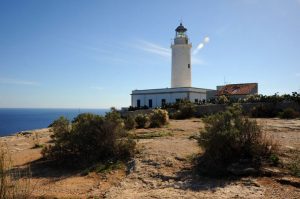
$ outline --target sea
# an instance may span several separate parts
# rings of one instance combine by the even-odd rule
[[[63,116],[70,120],[70,121],[79,114],[84,113],[91,113],[100,115],[104,115],[107,112],[109,112],[109,109],[64,109],[62,108],[58,109],[50,108],[52,109],[40,108],[0,108],[0,136],[5,136],[17,133],[23,131],[33,130],[36,129],[45,128],[49,126],[53,121],[61,116]]]

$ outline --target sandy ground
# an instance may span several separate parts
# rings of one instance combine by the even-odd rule
[[[106,174],[101,174],[91,173],[86,176],[81,176],[80,173],[53,169],[40,165],[31,167],[32,176],[31,181],[33,189],[33,195],[38,196],[65,198],[130,198],[300,198],[300,187],[282,183],[282,179],[288,179],[300,183],[300,179],[288,175],[273,177],[248,177],[232,180],[206,178],[195,175],[191,162],[192,158],[201,152],[196,141],[189,136],[196,135],[203,126],[201,119],[190,119],[188,120],[171,120],[167,127],[156,129],[139,129],[134,132],[138,134],[157,132],[167,133],[170,135],[151,139],[141,139],[137,141],[139,152],[136,156],[134,171],[127,176],[123,170],[116,170]],[[50,140],[50,133],[48,128],[34,131],[30,134],[24,135],[1,137],[0,142],[8,147],[11,154],[14,166],[23,168],[41,157],[40,153],[41,149],[32,147],[37,143],[43,144]],[[262,119],[256,119],[268,136],[272,136],[280,145],[281,151],[292,150],[300,150],[300,120]]]

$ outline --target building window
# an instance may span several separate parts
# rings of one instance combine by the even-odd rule
[[[190,68],[190,64],[188,64],[188,68]]]
[[[141,104],[140,105],[140,100],[138,98],[137,103],[137,107],[139,108]]]
[[[198,99],[195,99],[195,103],[198,103]]]
[[[179,103],[180,101],[180,99],[178,97],[176,100],[176,103]]]
[[[165,106],[166,104],[166,99],[162,99],[161,102],[161,106]]]
[[[149,99],[149,108],[152,108],[152,99]]]

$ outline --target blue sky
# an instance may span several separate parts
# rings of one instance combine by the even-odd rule
[[[62,0],[19,0],[0,0],[0,107],[93,108],[121,107],[130,105],[130,92],[135,89],[161,88],[170,87],[171,66],[170,47],[171,41],[175,34],[175,30],[181,19],[188,30],[189,38],[193,45],[192,81],[193,87],[212,88],[225,83],[259,82],[259,93],[266,94],[300,92],[300,0],[205,0],[169,1],[153,0],[149,1],[129,0],[125,1],[107,0],[96,1]]]

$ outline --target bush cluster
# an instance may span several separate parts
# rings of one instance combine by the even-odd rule
[[[251,117],[260,118],[269,118],[276,117],[277,113],[277,111],[275,109],[274,105],[266,104],[259,104],[261,105],[256,106],[250,111],[250,115]]]
[[[167,124],[169,122],[169,118],[168,113],[166,110],[158,109],[155,110],[151,113],[149,119],[150,117],[150,126],[151,128],[155,128],[160,127]]]
[[[300,116],[299,112],[298,112],[291,108],[287,108],[285,109],[281,112],[278,113],[280,114],[278,114],[280,118],[285,119],[292,119],[296,118]]]
[[[78,115],[71,123],[66,118],[61,117],[52,123],[53,136],[51,136],[54,144],[44,148],[42,152],[43,155],[46,159],[55,161],[64,165],[75,167],[87,166],[94,163],[99,162],[125,160],[133,156],[135,148],[135,142],[127,137],[127,133],[124,129],[124,125],[123,121],[116,111],[112,110],[111,112],[107,113],[105,117],[87,113]]]
[[[263,159],[268,160],[272,154],[275,155],[275,145],[263,135],[261,130],[256,121],[252,121],[242,116],[241,107],[234,106],[229,108],[227,111],[223,112],[204,118],[205,128],[200,134],[198,141],[199,145],[206,151],[200,159],[199,165],[202,171],[209,174],[218,175],[226,174],[228,171],[228,166],[245,158],[253,167],[259,167]]]
[[[145,114],[139,114],[135,117],[135,121],[137,125],[137,128],[145,128],[147,126],[149,121],[149,117]]]
[[[175,112],[171,112],[170,114],[170,118],[175,119],[187,119],[195,116],[196,108],[195,104],[187,100],[182,100],[184,101],[177,102],[175,107],[173,107],[177,110]]]

